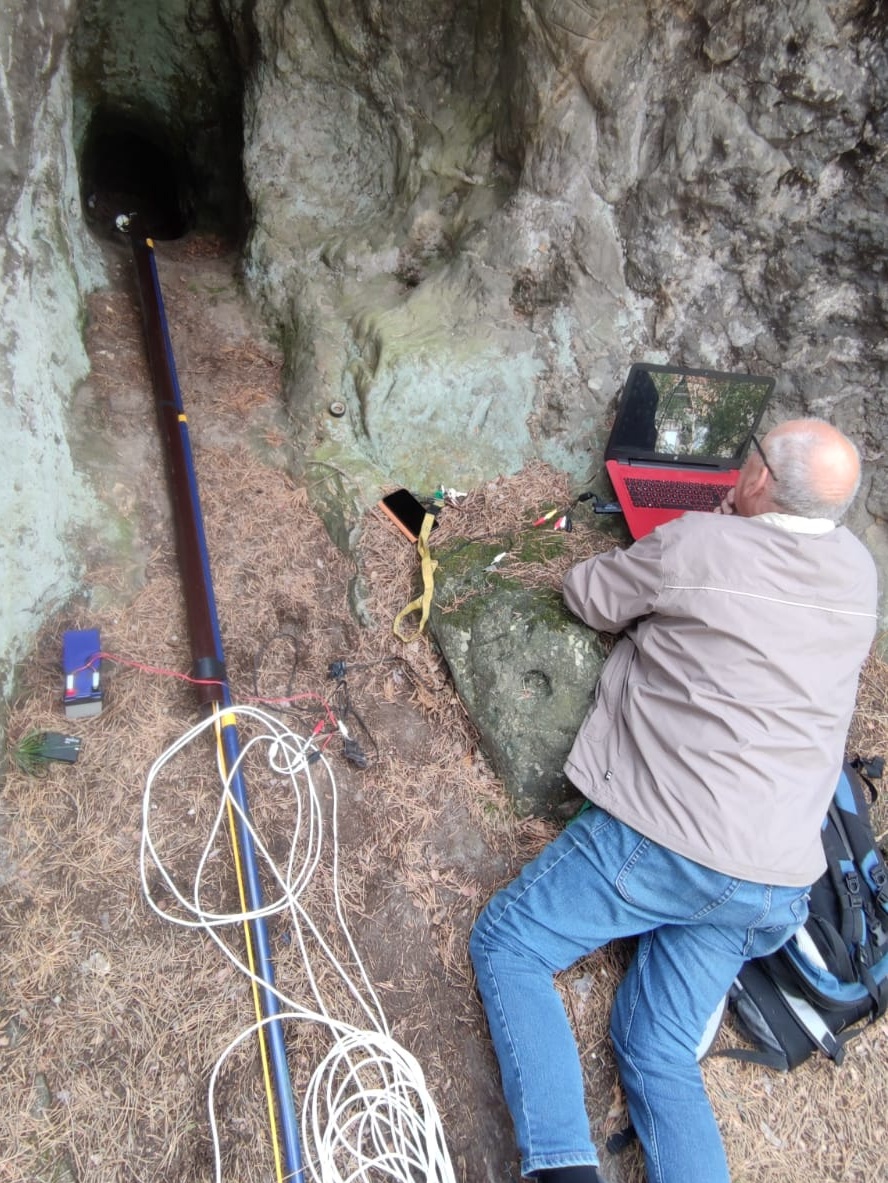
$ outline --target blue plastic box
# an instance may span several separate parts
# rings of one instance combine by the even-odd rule
[[[98,656],[101,652],[99,630],[86,630],[68,631],[63,634],[64,708],[66,716],[70,718],[94,716],[101,712],[103,696]]]

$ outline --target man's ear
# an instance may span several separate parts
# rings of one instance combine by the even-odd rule
[[[748,488],[749,493],[756,496],[760,495],[763,491],[766,485],[770,475],[767,468],[762,463],[758,470],[749,481]]]
[[[747,481],[744,492],[745,492],[746,504],[753,508],[753,512],[760,513],[772,507],[772,500],[766,491],[769,475],[767,468],[762,463],[755,473],[747,476]]]

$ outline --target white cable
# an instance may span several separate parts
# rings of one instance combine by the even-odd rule
[[[227,769],[220,749],[217,759],[222,789],[219,804],[193,872],[189,899],[162,861],[152,831],[154,785],[170,763],[206,731],[217,726],[213,716],[192,727],[155,760],[147,776],[143,800],[140,875],[146,902],[161,917],[182,927],[202,929],[243,974],[276,997],[284,1010],[243,1030],[221,1054],[210,1076],[208,1103],[217,1183],[222,1183],[221,1156],[214,1102],[217,1078],[227,1058],[245,1040],[269,1022],[302,1021],[326,1027],[332,1044],[310,1079],[303,1102],[301,1123],[303,1160],[316,1183],[378,1183],[382,1178],[400,1183],[454,1183],[455,1178],[439,1117],[418,1061],[392,1038],[384,1012],[347,927],[340,899],[336,783],[330,763],[311,742],[296,735],[280,720],[253,706],[231,706],[223,713],[250,722],[255,733],[242,745],[235,768]],[[205,872],[230,806],[253,840],[257,858],[276,885],[277,897],[257,910],[222,914],[202,903]],[[315,1005],[307,1006],[253,973],[224,938],[225,928],[288,912]],[[296,816],[285,870],[278,867],[252,821],[238,803],[231,786],[250,750],[265,744],[268,763],[290,795]],[[301,900],[321,860],[324,832],[322,803],[315,784],[313,769],[322,769],[329,785],[331,822],[330,859],[336,922],[349,950],[351,969],[340,963]],[[319,987],[309,951],[309,942],[331,967],[359,1005],[371,1027],[365,1031],[333,1017]],[[148,872],[153,865],[178,910],[165,909],[152,898]]]

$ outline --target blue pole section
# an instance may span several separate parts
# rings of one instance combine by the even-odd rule
[[[138,282],[148,356],[153,380],[160,429],[165,445],[177,538],[177,547],[191,641],[194,677],[204,680],[196,689],[201,703],[222,704],[221,741],[226,768],[232,771],[230,789],[241,812],[236,819],[237,844],[244,880],[244,891],[250,912],[263,908],[263,895],[254,841],[244,818],[250,818],[246,786],[238,763],[241,751],[233,716],[225,717],[224,708],[233,705],[226,671],[196,477],[187,425],[151,239],[130,235]],[[281,1021],[266,1022],[259,1038],[266,1036],[281,1140],[281,1149],[287,1180],[302,1179],[303,1167],[297,1119]],[[273,1019],[282,1012],[273,990],[274,976],[268,928],[264,916],[247,922],[256,973],[264,984],[258,987],[262,1019]]]

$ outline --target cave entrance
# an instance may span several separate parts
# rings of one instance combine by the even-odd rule
[[[223,237],[234,245],[241,245],[249,228],[250,210],[243,175],[243,91],[257,51],[250,13],[226,16],[217,0],[81,0],[70,43],[75,142],[84,220],[97,235],[115,238],[117,217],[138,214],[140,230],[158,240],[179,238],[192,232]]]
[[[106,109],[99,109],[93,114],[85,137],[80,166],[81,189],[85,219],[94,231],[104,237],[113,237],[117,231],[117,220],[120,215],[136,219],[141,233],[159,240],[179,239],[195,226],[195,189],[191,166],[183,146],[175,144],[163,128],[149,121]]]

